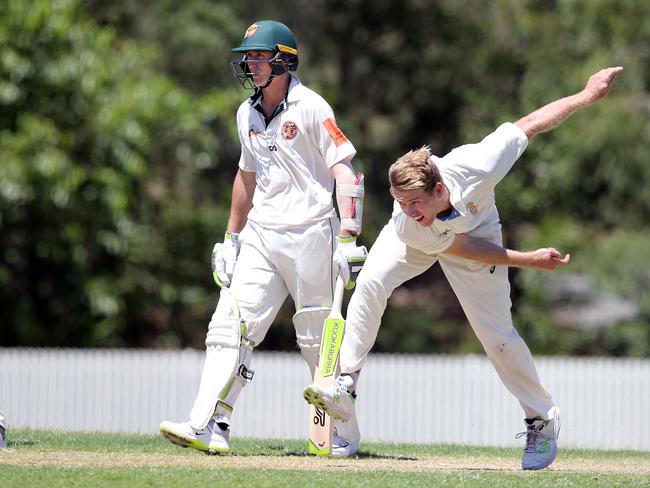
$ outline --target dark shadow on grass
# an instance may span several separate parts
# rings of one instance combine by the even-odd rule
[[[285,456],[290,457],[317,457],[302,450],[289,449],[285,446],[279,445],[267,445],[263,446],[260,446],[260,452],[243,454],[240,454],[235,451],[230,453],[230,455],[241,456],[268,456],[270,451],[272,451],[271,455]],[[347,458],[341,458],[344,459],[379,459],[405,461],[416,461],[418,458],[410,456],[399,456],[378,454],[362,450]]]
[[[18,439],[14,440],[7,440],[7,443],[8,447],[29,446],[33,446],[37,444],[37,442],[32,440],[21,439]]]

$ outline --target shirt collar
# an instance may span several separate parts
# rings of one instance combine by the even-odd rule
[[[300,98],[300,90],[294,90],[297,86],[301,85],[301,81],[294,74],[290,73],[291,78],[287,93],[285,96],[285,102],[288,103],[298,101]],[[256,88],[253,94],[249,99],[249,104],[254,105],[260,102],[263,97],[262,89]]]

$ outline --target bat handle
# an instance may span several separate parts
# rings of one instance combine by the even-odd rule
[[[332,305],[331,314],[333,315],[335,314],[340,315],[341,311],[342,303],[343,296],[345,288],[345,284],[343,279],[340,274],[337,276],[336,283]]]

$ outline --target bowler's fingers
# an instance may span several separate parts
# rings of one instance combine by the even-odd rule
[[[547,258],[542,266],[543,269],[553,270],[560,266],[567,265],[570,261],[570,254],[567,253],[563,258],[562,255],[558,250],[552,247],[548,247],[550,248],[546,248]]]
[[[569,263],[571,258],[570,254],[568,253],[564,256],[565,257],[558,260],[558,261],[561,265],[565,265]]]
[[[606,68],[607,69],[603,70],[605,75],[607,79],[609,85],[617,75],[625,69],[621,66],[616,67]]]

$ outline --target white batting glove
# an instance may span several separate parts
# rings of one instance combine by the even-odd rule
[[[357,277],[362,268],[368,254],[365,246],[357,246],[356,241],[356,237],[352,236],[348,237],[337,236],[337,246],[335,251],[333,260],[335,265],[338,266],[338,270],[346,285],[345,287],[348,291],[355,287]]]
[[[216,243],[213,249],[211,263],[214,280],[220,288],[230,286],[235,266],[240,249],[239,234],[237,233],[225,232],[224,243]]]

